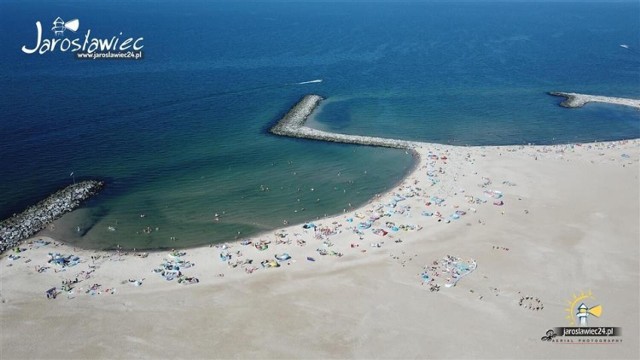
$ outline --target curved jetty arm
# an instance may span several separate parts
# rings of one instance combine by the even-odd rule
[[[600,96],[583,94],[560,92],[549,92],[549,95],[563,97],[567,98],[559,105],[569,108],[579,108],[590,102],[596,102],[620,105],[632,107],[640,110],[640,100],[624,98]]]
[[[102,189],[104,183],[100,181],[84,181],[69,186],[54,193],[44,200],[29,208],[23,212],[0,222],[0,254],[6,250],[14,247],[18,245],[20,241],[34,235],[43,229],[50,223],[59,218],[64,214],[73,210],[80,206],[81,202],[89,198]]]
[[[413,149],[418,145],[416,142],[376,137],[353,135],[334,133],[318,130],[304,126],[305,121],[320,103],[324,99],[320,96],[311,94],[305,96],[287,112],[287,113],[275,126],[270,129],[270,132],[277,135],[308,139],[360,145],[376,146],[405,149]]]

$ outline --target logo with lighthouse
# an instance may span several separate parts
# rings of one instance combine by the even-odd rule
[[[80,20],[76,18],[66,21],[60,17],[56,17],[51,24],[51,31],[53,35],[46,36],[51,33],[44,31],[43,24],[39,21],[35,22],[36,33],[35,34],[35,41],[33,45],[23,45],[21,49],[24,54],[31,55],[33,54],[42,55],[49,53],[59,52],[64,53],[66,52],[75,53],[75,59],[129,59],[138,60],[143,58],[144,37],[125,37],[122,31],[110,37],[105,38],[92,36],[92,29],[86,29],[84,36],[79,34],[80,24]],[[78,37],[74,36],[73,33],[77,33]]]
[[[555,343],[588,344],[596,343],[607,344],[622,343],[621,331],[620,327],[602,325],[600,320],[592,321],[600,318],[603,313],[603,307],[598,303],[590,290],[587,292],[581,291],[579,295],[573,294],[572,298],[566,301],[567,307],[563,310],[567,313],[565,317],[568,322],[568,326],[564,327],[557,327],[547,330],[541,340]]]
[[[54,21],[51,29],[56,36],[63,36],[65,31],[65,30],[69,30],[75,33],[79,28],[79,20],[75,19],[65,22],[61,17],[57,17]]]
[[[602,315],[602,311],[603,309],[601,305],[597,305],[589,306],[596,301],[591,291],[586,292],[588,293],[582,292],[578,295],[574,294],[571,300],[566,301],[568,306],[565,310],[568,313],[566,317],[568,319],[571,326],[588,327],[589,319],[593,317],[598,318]]]

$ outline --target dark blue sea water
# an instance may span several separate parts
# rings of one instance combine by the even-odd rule
[[[1,2],[0,67],[0,217],[7,216],[48,195],[52,190],[81,178],[105,178],[109,184],[105,192],[74,213],[65,216],[51,234],[85,247],[180,247],[227,240],[280,226],[286,220],[293,224],[361,204],[399,180],[412,164],[412,158],[401,151],[293,140],[269,135],[264,131],[306,93],[317,93],[328,98],[313,120],[314,126],[334,131],[455,144],[486,145],[534,143],[543,144],[636,138],[640,136],[640,112],[620,107],[596,105],[570,110],[557,106],[561,99],[546,95],[546,91],[567,91],[625,97],[640,97],[640,5],[636,3],[514,3],[502,2],[462,3],[228,3],[172,0],[159,2],[69,1]],[[65,36],[82,37],[89,28],[95,37],[144,37],[144,60],[76,60],[71,53],[23,54],[20,49],[35,44],[35,21],[42,21],[46,39],[54,37],[50,25],[58,15],[65,20],[80,19],[79,31]],[[296,85],[312,79],[323,79],[322,83]],[[146,226],[154,229],[150,235],[141,232]]]

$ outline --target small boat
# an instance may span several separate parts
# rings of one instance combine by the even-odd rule
[[[625,44],[621,44],[620,47],[627,49],[629,49],[629,46]]]

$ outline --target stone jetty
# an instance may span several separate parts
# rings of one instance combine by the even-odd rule
[[[287,113],[275,126],[270,129],[270,132],[277,135],[316,140],[342,143],[405,149],[414,149],[418,144],[415,142],[377,137],[341,134],[323,131],[304,126],[304,124],[307,119],[323,99],[321,96],[312,94],[305,96],[287,112]]]
[[[579,108],[590,102],[595,102],[619,105],[632,107],[640,110],[640,100],[634,99],[623,98],[591,95],[585,94],[561,92],[549,92],[549,95],[567,98],[560,105],[567,108]]]
[[[85,200],[94,195],[102,189],[104,183],[100,181],[82,181],[67,187],[54,193],[44,200],[30,207],[23,212],[0,222],[0,254],[6,250],[14,247],[18,245],[20,241],[32,236],[43,229],[50,223],[59,218],[64,214],[77,208]]]

